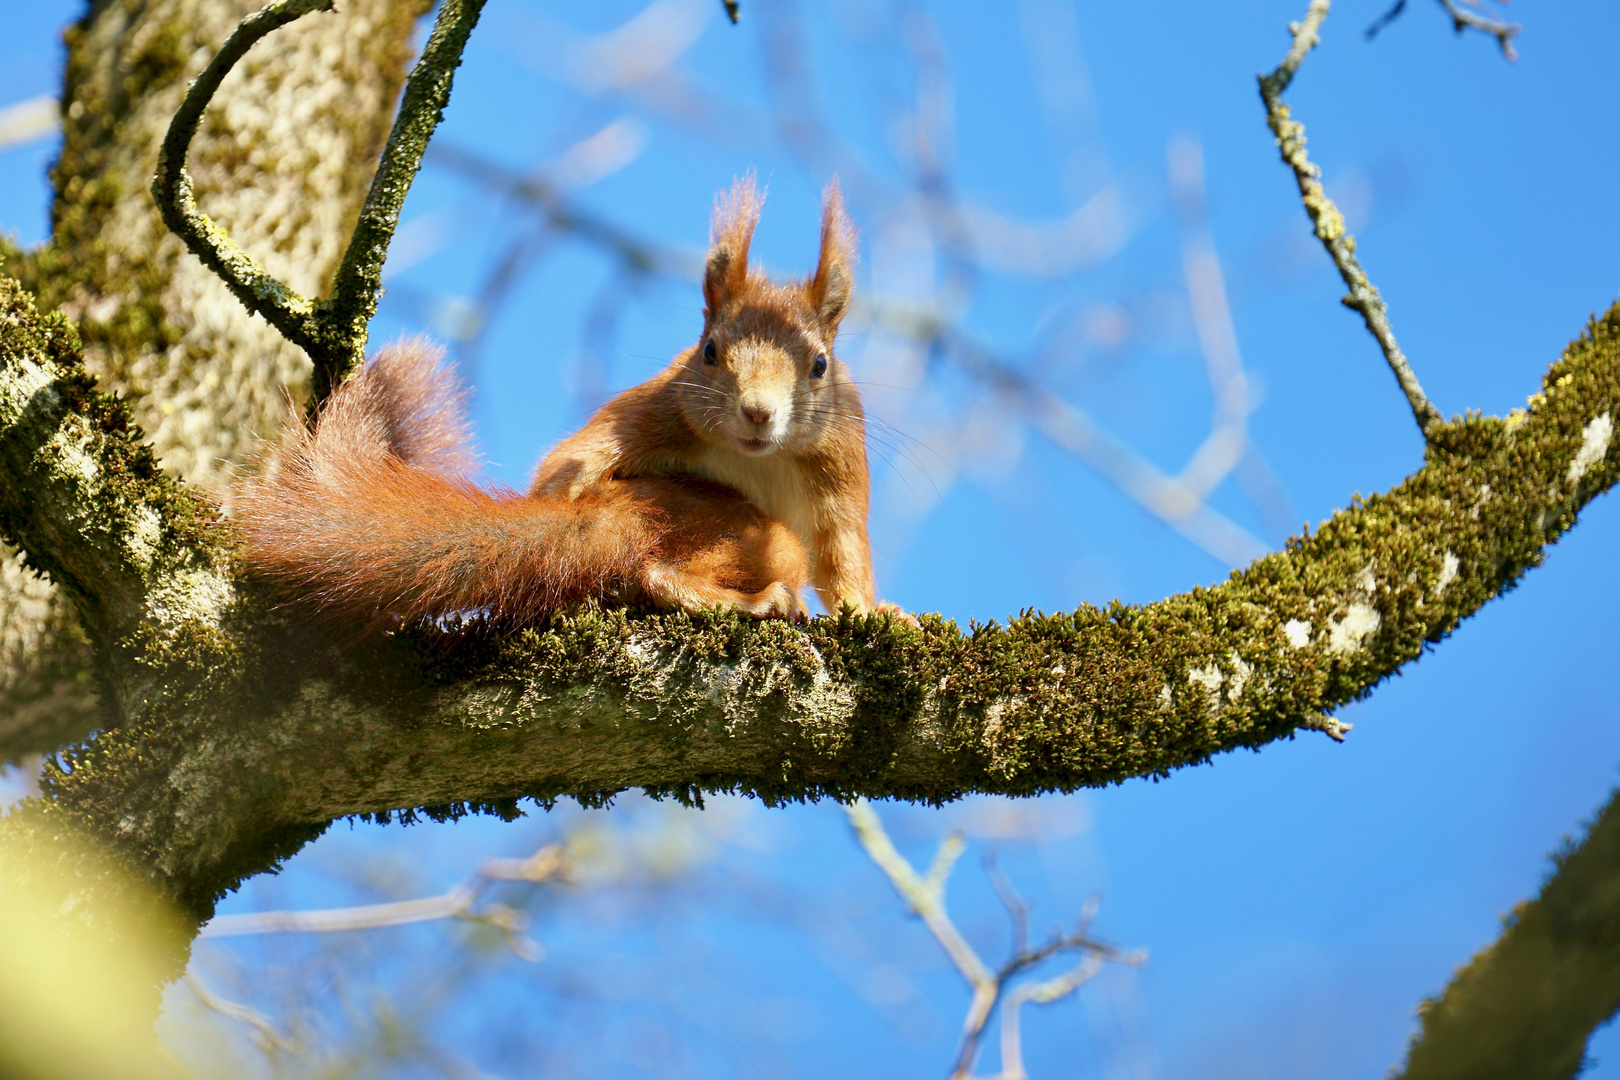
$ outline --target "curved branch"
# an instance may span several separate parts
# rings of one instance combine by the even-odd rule
[[[969,628],[924,615],[918,630],[881,617],[818,618],[802,629],[783,623],[583,610],[511,637],[466,636],[451,643],[431,628],[350,647],[322,639],[300,619],[252,600],[226,623],[234,659],[188,677],[121,728],[69,753],[43,783],[48,805],[113,838],[200,919],[240,877],[264,869],[341,816],[423,808],[432,815],[484,809],[513,814],[518,798],[602,800],[630,787],[690,800],[712,790],[741,790],[771,802],[861,795],[938,802],[976,791],[1025,796],[1154,775],[1325,725],[1321,715],[1363,696],[1536,565],[1584,504],[1620,477],[1610,445],[1620,400],[1620,304],[1553,366],[1527,412],[1442,424],[1431,438],[1426,465],[1397,488],[1358,503],[1221,584],[1141,607],[1120,604]]]
[[[368,326],[381,291],[381,271],[403,204],[428,143],[449,100],[454,73],[485,0],[444,0],[424,52],[407,80],[401,106],[334,282],[330,299],[318,303],[300,295],[266,271],[197,206],[184,160],[207,106],[227,74],[260,38],[314,10],[333,11],[334,0],[273,0],[234,31],[191,87],[171,122],[161,148],[151,190],[166,223],[251,311],[256,311],[308,354],[313,363],[312,409],[363,360]]]
[[[315,10],[334,11],[334,0],[274,0],[241,23],[189,88],[181,106],[174,115],[160,149],[150,190],[166,224],[206,266],[213,270],[247,308],[259,314],[312,356],[320,348],[315,303],[294,291],[265,270],[220,227],[196,206],[191,178],[185,168],[186,157],[206,109],[227,74],[257,41],[279,28]]]
[[[1620,795],[1618,791],[1602,809],[1580,842],[1555,856],[1556,866],[1535,900],[1520,904],[1506,920],[1503,935],[1458,972],[1441,996],[1420,1006],[1422,1028],[1411,1046],[1400,1080],[1461,1080],[1466,1077],[1504,1076],[1524,1080],[1566,1080],[1580,1073],[1591,1032],[1620,1009]]]
[[[1342,302],[1360,314],[1394,374],[1426,439],[1431,438],[1444,420],[1427,397],[1396,339],[1386,316],[1387,307],[1375,286],[1371,283],[1355,255],[1356,242],[1347,229],[1342,215],[1320,184],[1320,169],[1307,158],[1304,126],[1292,119],[1289,107],[1280,100],[1306,55],[1319,42],[1318,31],[1330,8],[1330,0],[1311,0],[1305,20],[1289,26],[1294,40],[1284,60],[1271,74],[1259,76],[1260,93],[1283,161],[1293,170],[1306,209],[1312,221],[1315,234],[1325,247],[1349,290]]]

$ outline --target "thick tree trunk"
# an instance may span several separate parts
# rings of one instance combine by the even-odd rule
[[[191,77],[259,0],[100,0],[67,32],[68,58],[63,94],[64,147],[52,175],[55,192],[50,245],[6,265],[47,305],[78,321],[88,367],[104,388],[127,395],[165,470],[218,493],[234,467],[253,451],[255,437],[278,430],[289,393],[302,394],[310,362],[263,320],[251,316],[164,226],[148,191],[162,137]],[[309,296],[325,292],[366,191],[404,76],[415,20],[429,8],[428,0],[347,0],[340,13],[302,20],[261,43],[227,80],[191,150],[190,166],[202,206],[274,273]],[[7,569],[0,580],[0,759],[53,749],[99,725],[80,634],[67,610],[36,576]]]

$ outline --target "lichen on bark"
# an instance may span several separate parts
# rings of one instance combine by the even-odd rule
[[[941,802],[972,791],[1024,796],[1162,774],[1222,752],[1283,738],[1372,689],[1533,567],[1587,501],[1616,481],[1611,419],[1620,402],[1620,305],[1566,350],[1524,412],[1456,419],[1433,433],[1424,466],[1396,489],[1354,503],[1318,528],[1221,583],[1143,606],[1113,605],[962,629],[930,615],[916,629],[880,616],[817,619],[805,626],[585,608],[519,634],[452,636],[424,626],[359,644],[323,639],[314,622],[248,591],[213,628],[229,645],[230,662],[184,673],[116,730],[63,754],[64,770],[47,770],[46,806],[118,839],[128,853],[199,919],[241,875],[263,868],[343,814],[511,812],[522,797],[600,802],[629,787],[692,800],[711,790],[745,791],[770,802],[859,795]],[[171,632],[174,658],[199,654],[198,643]]]
[[[88,368],[105,389],[126,395],[166,469],[216,493],[262,436],[280,428],[287,393],[303,394],[310,366],[299,350],[249,313],[165,230],[147,190],[161,137],[189,79],[210,52],[255,5],[254,0],[98,0],[66,33],[62,150],[53,171],[52,237],[45,247],[22,255],[8,249],[1,271],[20,279],[46,309],[65,311],[80,325]],[[340,14],[308,20],[264,43],[228,79],[192,149],[191,164],[202,204],[278,275],[314,295],[326,288],[360,207],[403,80],[416,21],[429,7],[427,0],[350,0]],[[0,649],[0,760],[44,751],[89,732],[98,713],[73,617],[35,578],[9,575],[0,580],[6,646]]]

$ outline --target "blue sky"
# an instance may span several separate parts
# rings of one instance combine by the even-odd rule
[[[1304,737],[1150,781],[1013,808],[1044,841],[995,840],[1043,926],[1101,892],[1098,933],[1152,951],[1148,962],[1026,1021],[1032,1076],[1345,1077],[1379,1076],[1400,1058],[1416,1004],[1498,931],[1500,915],[1537,888],[1552,850],[1603,802],[1620,766],[1620,717],[1611,672],[1620,516],[1607,496],[1521,585],[1342,718],[1357,725],[1345,745]],[[947,165],[955,195],[1006,220],[1053,220],[1113,182],[1124,232],[1108,257],[1049,278],[987,270],[961,312],[963,329],[1082,409],[1148,461],[1174,472],[1207,433],[1212,397],[1192,325],[1165,160],[1173,139],[1201,146],[1209,232],[1219,253],[1243,364],[1260,396],[1248,433],[1285,495],[1292,529],[1396,482],[1420,464],[1420,440],[1396,387],[1318,249],[1264,125],[1253,74],[1278,62],[1303,3],[1126,5],[928,5],[949,75]],[[1620,288],[1611,212],[1620,168],[1620,72],[1611,61],[1620,12],[1596,0],[1511,7],[1525,27],[1513,65],[1483,36],[1455,37],[1438,7],[1417,3],[1373,42],[1361,36],[1382,5],[1341,2],[1289,95],[1412,363],[1442,412],[1519,406],[1558,351]],[[638,236],[697,251],[714,191],[751,168],[771,187],[757,250],[771,268],[802,274],[813,252],[817,192],[837,164],[868,248],[860,285],[870,295],[925,295],[950,260],[919,248],[894,126],[917,101],[916,68],[889,45],[911,9],[850,0],[799,13],[818,104],[844,149],[820,156],[789,153],[766,122],[768,33],[788,25],[762,3],[737,29],[671,1],[659,40],[690,32],[672,83],[643,92],[592,86],[586,38],[624,24],[642,5],[492,1],[470,49],[440,138],[516,169],[530,169],[601,130],[629,161],[572,197]],[[548,971],[508,964],[478,1010],[568,997],[553,973],[618,962],[688,999],[684,1031],[695,1075],[747,1075],[729,1044],[772,1045],[803,1074],[943,1075],[966,996],[851,840],[836,806],[771,811],[731,801],[700,827],[631,799],[620,817],[700,834],[705,856],[668,904],[562,898],[535,923]],[[873,526],[881,591],[906,607],[980,621],[1116,598],[1142,603],[1223,577],[1228,569],[996,402],[949,358],[914,357],[858,324],[841,341],[874,413],[898,429],[893,463],[875,469]],[[621,280],[598,249],[565,235],[543,242],[472,356],[479,432],[497,478],[520,485],[533,461],[608,392],[646,377],[697,334],[701,301],[690,283]],[[528,216],[440,165],[429,167],[406,209],[423,257],[393,274],[374,337],[425,328],[443,336]],[[427,890],[456,882],[481,854],[515,852],[578,813],[396,830],[342,826],[225,909],[338,902],[356,889],[336,868],[382,856],[410,866],[409,884]],[[59,27],[79,6],[50,0],[16,13],[0,54],[0,105],[56,89]],[[27,243],[43,237],[49,139],[0,153],[0,225]],[[952,825],[983,842],[1003,833],[1006,806],[976,799],[956,808],[886,808],[901,847],[917,860]],[[952,888],[964,925],[997,956],[1005,929],[973,856]],[[1085,64],[1052,121],[1030,58],[1055,40]],[[1273,545],[1277,530],[1231,477],[1209,499],[1231,521]],[[681,86],[736,105],[708,130],[667,118]],[[875,951],[843,953],[806,928],[804,909],[838,913]],[[604,1032],[660,1008],[624,999],[605,1007]],[[1620,1076],[1620,1042],[1595,1040],[1596,1076]],[[887,962],[912,990],[883,997],[870,984]],[[599,1069],[630,1076],[635,1063],[613,1059]]]

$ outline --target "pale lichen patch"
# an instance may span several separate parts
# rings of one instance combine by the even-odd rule
[[[1435,586],[1435,594],[1438,598],[1446,589],[1458,576],[1460,568],[1460,562],[1457,556],[1451,551],[1446,551],[1443,556],[1441,570]]]
[[[815,673],[809,690],[795,695],[792,700],[794,713],[812,729],[823,730],[847,725],[856,711],[858,699],[854,686],[841,680],[835,680],[823,666]]]
[[[0,419],[8,424],[16,421],[38,393],[50,386],[53,380],[51,373],[42,365],[26,357],[10,361],[13,365],[6,378],[0,381]]]
[[[1232,668],[1228,693],[1228,701],[1236,700],[1242,693],[1254,669],[1235,652],[1228,655]]]
[[[1350,598],[1343,615],[1330,619],[1327,651],[1331,653],[1348,653],[1360,648],[1366,639],[1376,634],[1382,625],[1382,616],[1372,603],[1379,585],[1370,562],[1359,573],[1350,590]]]
[[[160,625],[175,626],[189,621],[217,628],[223,614],[236,596],[231,578],[217,569],[209,568],[177,569],[163,576],[147,595],[145,610],[147,618]]]
[[[1346,612],[1342,617],[1330,620],[1327,650],[1334,653],[1346,653],[1359,649],[1365,639],[1375,634],[1381,626],[1382,618],[1379,612],[1369,604],[1357,600],[1348,605]]]
[[[1578,484],[1588,471],[1605,458],[1612,438],[1613,428],[1610,412],[1604,412],[1587,423],[1583,430],[1582,443],[1566,474],[1568,483],[1572,486]]]
[[[88,429],[81,417],[68,416],[47,443],[57,472],[87,486],[95,483],[100,470],[98,463],[87,449]]]
[[[1202,687],[1208,699],[1211,710],[1218,712],[1224,705],[1236,700],[1240,696],[1254,669],[1234,651],[1228,654],[1228,662],[1232,672],[1228,675],[1214,659],[1206,664],[1189,670],[1187,676],[1189,682]]]
[[[1212,661],[1207,664],[1197,668],[1190,669],[1187,674],[1188,681],[1194,684],[1202,686],[1211,698],[1218,701],[1220,689],[1225,677],[1216,662]]]
[[[140,504],[134,510],[126,543],[128,549],[136,564],[143,567],[150,566],[157,556],[162,537],[162,519],[152,507],[146,504]]]
[[[1292,647],[1299,649],[1309,645],[1311,633],[1311,625],[1307,622],[1297,619],[1290,619],[1283,627],[1284,633]]]

